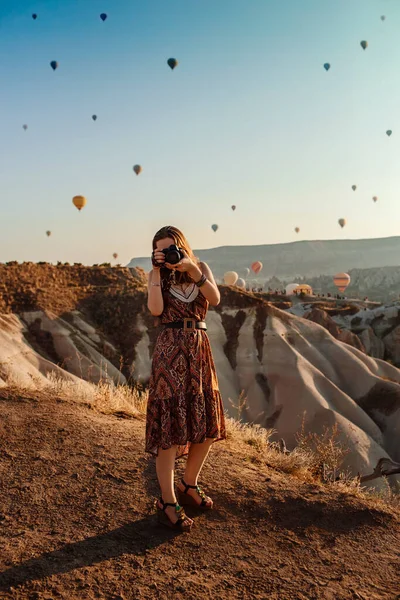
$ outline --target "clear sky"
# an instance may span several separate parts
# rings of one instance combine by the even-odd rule
[[[150,252],[151,237],[159,227],[171,223],[184,230],[193,248],[285,242],[302,239],[370,238],[400,235],[400,0],[110,0],[0,0],[0,260],[65,261],[92,264],[110,260],[116,251],[122,264]],[[72,205],[73,195],[86,195],[88,204],[80,213]],[[165,61],[174,56],[180,63],[173,72]],[[138,162],[144,169],[137,177],[131,168]],[[348,220],[342,231],[336,221],[342,216]],[[51,59],[60,62],[56,72],[49,65]],[[98,18],[102,11],[109,15],[105,23]],[[369,46],[364,52],[359,43],[367,39]],[[213,223],[220,224],[216,234],[210,229]],[[328,72],[322,67],[326,61],[332,65]]]

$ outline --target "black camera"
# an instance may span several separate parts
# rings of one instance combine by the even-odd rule
[[[176,245],[173,244],[166,248],[160,251],[163,252],[165,256],[165,262],[174,265],[180,262],[180,260],[184,258],[184,254],[182,252]],[[156,263],[158,267],[161,264],[157,263]],[[153,257],[152,259],[154,263],[155,262]]]

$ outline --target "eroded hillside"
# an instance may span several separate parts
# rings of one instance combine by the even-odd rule
[[[321,433],[326,427],[339,426],[341,442],[350,449],[344,466],[353,475],[370,473],[381,457],[400,461],[398,438],[400,427],[400,370],[385,361],[368,356],[358,337],[335,331],[322,319],[321,324],[288,312],[292,302],[282,297],[267,302],[266,298],[221,286],[221,305],[208,312],[207,324],[224,403],[228,414],[276,430],[276,438],[283,438],[290,449],[296,445],[296,435],[303,423],[306,431]],[[37,265],[29,264],[0,266],[1,289],[0,294],[0,387],[15,381],[24,386],[46,385],[50,373],[64,379],[145,384],[149,381],[152,351],[158,331],[154,319],[147,310],[144,273],[123,268]],[[392,475],[389,480],[395,491],[399,488],[398,476]],[[247,400],[240,410],[235,405],[241,393]],[[368,484],[380,488],[385,484],[379,479]]]

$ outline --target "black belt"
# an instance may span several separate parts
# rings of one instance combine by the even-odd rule
[[[181,328],[185,330],[195,330],[193,329],[207,330],[206,322],[202,321],[196,321],[195,319],[191,319],[187,318],[180,321],[171,322],[165,324],[165,327],[170,328]]]

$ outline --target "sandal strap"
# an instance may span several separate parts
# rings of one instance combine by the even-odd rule
[[[190,485],[186,484],[186,483],[182,477],[182,483],[185,487],[185,489],[184,493],[187,493],[188,488],[189,489],[195,489],[201,498],[201,502],[200,506],[205,506],[207,503],[207,497],[205,493],[199,485]]]
[[[161,510],[165,511],[168,506],[170,506],[175,507],[176,511],[177,512],[178,512],[184,508],[180,506],[178,502],[172,503],[170,503],[164,502],[162,497],[160,497],[160,502],[162,503],[163,507],[163,509]]]
[[[183,524],[187,519],[188,518],[185,512],[184,507],[180,506],[178,502],[172,503],[168,503],[164,502],[162,497],[160,497],[160,501],[163,505],[163,509],[161,510],[165,511],[168,506],[170,506],[175,507],[176,513],[177,514],[179,515],[176,522],[175,521],[174,526],[178,527],[178,528],[183,526]]]
[[[182,477],[181,483],[185,486],[185,492],[183,493],[187,493],[187,490],[190,489],[196,489],[198,491],[200,489],[198,485],[190,485],[186,484],[186,483]]]

